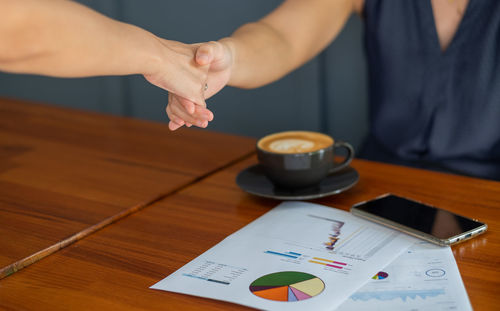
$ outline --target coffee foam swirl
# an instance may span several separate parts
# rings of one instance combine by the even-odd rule
[[[290,138],[288,139],[282,139],[274,141],[269,144],[269,149],[275,152],[282,153],[296,153],[305,152],[314,149],[315,142],[302,139]]]
[[[334,141],[330,136],[321,133],[305,131],[290,131],[286,132],[282,132],[269,135],[262,138],[257,144],[257,147],[268,152],[293,154],[294,153],[304,153],[313,152],[327,147],[332,145]]]

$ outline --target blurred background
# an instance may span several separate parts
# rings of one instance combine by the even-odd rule
[[[359,16],[352,16],[341,34],[324,52],[301,68],[273,84],[253,90],[244,90],[228,87],[207,101],[216,117],[206,130],[258,137],[274,132],[288,130],[312,130],[327,133],[335,138],[351,142],[356,148],[360,146],[368,130],[367,82],[365,60],[362,46],[363,37],[362,24]],[[85,0],[80,2],[112,18],[134,24],[167,39],[191,43],[213,40],[230,35],[236,28],[244,23],[257,20],[280,4],[281,0],[254,0],[250,1],[218,0],[203,1],[199,0],[166,1],[154,0],[141,1],[133,0]],[[164,110],[167,103],[167,92],[150,85],[140,76],[86,78],[82,79],[61,79],[0,73],[0,96],[32,100],[53,104],[161,122],[169,122]]]

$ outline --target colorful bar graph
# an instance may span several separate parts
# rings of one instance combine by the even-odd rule
[[[212,282],[213,282],[226,285],[230,285],[230,283],[225,281],[223,281],[212,279],[207,279],[207,281]]]
[[[269,251],[265,251],[265,253],[270,254],[282,256],[290,258],[294,258],[295,259],[299,257],[301,255],[296,255],[291,253],[291,252],[286,253],[282,253],[271,251],[267,250]]]
[[[288,254],[294,255],[297,256],[301,256],[302,254],[289,251],[290,252],[285,252]]]
[[[330,264],[329,264],[322,262],[311,260],[308,261],[311,263],[312,263],[324,265],[330,267],[341,269],[343,268],[342,266],[338,266]]]
[[[335,261],[327,259],[315,257],[312,258],[315,260],[326,261],[326,262],[342,265],[344,266],[347,265],[346,263]]]

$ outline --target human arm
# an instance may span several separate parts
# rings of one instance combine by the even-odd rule
[[[78,77],[141,74],[150,82],[162,88],[187,98],[201,107],[205,106],[203,92],[208,68],[193,62],[196,47],[162,39],[138,27],[111,19],[75,2],[66,0],[0,0],[0,71],[37,74],[59,77]],[[200,118],[207,117],[207,114],[199,113]]]
[[[220,40],[221,44],[226,45],[231,52],[233,60],[230,77],[227,84],[233,86],[243,88],[253,88],[262,86],[272,82],[282,77],[311,59],[326,47],[337,35],[343,27],[348,18],[355,10],[355,1],[351,0],[286,0],[275,10],[257,22],[244,25],[234,32],[231,37]],[[204,47],[201,46],[197,53],[201,53]]]
[[[271,13],[257,22],[244,25],[234,32],[232,36],[215,42],[210,42],[200,45],[196,54],[196,62],[201,65],[210,65],[209,73],[207,82],[209,87],[205,94],[207,98],[214,94],[227,85],[243,88],[255,88],[272,82],[282,77],[311,59],[327,46],[341,30],[349,16],[354,12],[359,12],[362,2],[358,0],[287,0]]]

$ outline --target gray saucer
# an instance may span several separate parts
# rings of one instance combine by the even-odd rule
[[[243,190],[249,193],[257,196],[282,200],[307,200],[314,199],[337,194],[346,191],[355,185],[359,179],[359,174],[354,168],[348,167],[338,172],[329,175],[317,185],[305,188],[295,189],[289,189],[276,187],[267,177],[259,165],[253,165],[240,172],[236,179],[237,185]]]

